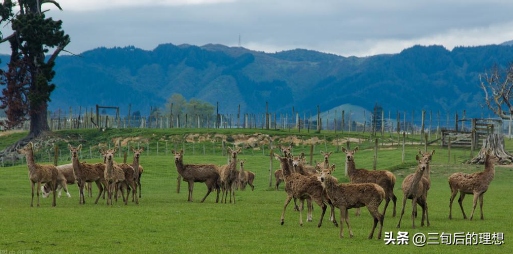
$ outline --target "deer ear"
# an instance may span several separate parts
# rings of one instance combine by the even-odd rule
[[[242,150],[242,148],[238,148],[237,151],[237,153],[240,153]]]
[[[431,155],[432,157],[435,153],[435,150],[432,150]]]
[[[184,152],[182,148],[180,151],[180,154],[183,154]]]
[[[143,152],[145,150],[143,146],[142,148],[139,149],[140,152]]]
[[[418,153],[421,155],[423,155],[422,151],[419,149],[418,148]]]
[[[328,155],[329,156],[334,152],[329,152]]]
[[[419,161],[419,155],[416,155],[416,160]]]
[[[355,147],[354,152],[356,153],[359,149],[359,147]]]
[[[321,149],[320,154],[323,155],[324,155],[324,153]]]
[[[331,171],[335,171],[335,167],[336,167],[334,163],[331,167]]]
[[[233,150],[229,147],[228,146],[227,150],[230,154],[232,151]]]
[[[69,143],[68,145],[69,151],[70,149],[71,151],[72,147]]]
[[[174,155],[176,153],[174,149],[171,151]]]
[[[34,148],[34,146],[33,142],[30,142],[29,144],[32,149]]]
[[[345,154],[347,152],[346,148],[342,147],[342,150]]]
[[[274,155],[275,159],[280,160],[281,160],[281,157],[277,154],[275,153]]]
[[[82,144],[80,144],[77,149],[80,150],[82,149]]]

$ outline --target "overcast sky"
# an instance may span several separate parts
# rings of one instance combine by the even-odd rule
[[[132,45],[145,49],[150,50],[163,43],[204,45],[210,43],[214,43],[237,46],[240,33],[242,46],[250,49],[271,52],[299,48],[303,48],[333,53],[345,56],[363,56],[387,53],[397,53],[403,49],[417,44],[426,45],[443,45],[449,49],[462,45],[467,46],[491,44],[498,44],[513,39],[513,1],[507,0],[432,0],[426,1],[406,0],[402,1],[364,0],[354,1],[334,0],[132,0],[61,0],[62,12],[54,8],[47,14],[57,19],[61,19],[65,30],[71,37],[71,44],[66,48],[71,52],[78,53],[101,46],[111,47]],[[0,52],[9,53],[9,46],[5,43],[0,48]],[[9,32],[2,27],[4,34]]]

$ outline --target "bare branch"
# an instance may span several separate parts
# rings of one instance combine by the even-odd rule
[[[0,39],[0,44],[9,40],[13,38],[15,38],[13,37],[17,34],[15,33],[11,34],[10,36],[6,37],[1,40]]]

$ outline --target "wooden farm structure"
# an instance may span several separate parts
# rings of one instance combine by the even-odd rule
[[[442,129],[441,132],[441,145],[444,147],[450,146],[455,147],[469,147],[473,150],[479,149],[484,139],[491,134],[501,131],[502,125],[502,119],[463,119],[456,121],[456,125],[454,130]],[[464,129],[465,123],[470,123],[470,129]],[[461,128],[458,127],[458,123],[462,123]]]

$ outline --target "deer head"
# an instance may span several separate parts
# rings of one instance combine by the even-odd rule
[[[346,155],[347,162],[348,161],[353,161],[354,159],[354,154],[360,149],[357,147],[353,150],[348,150],[344,148],[342,148],[342,150]]]

